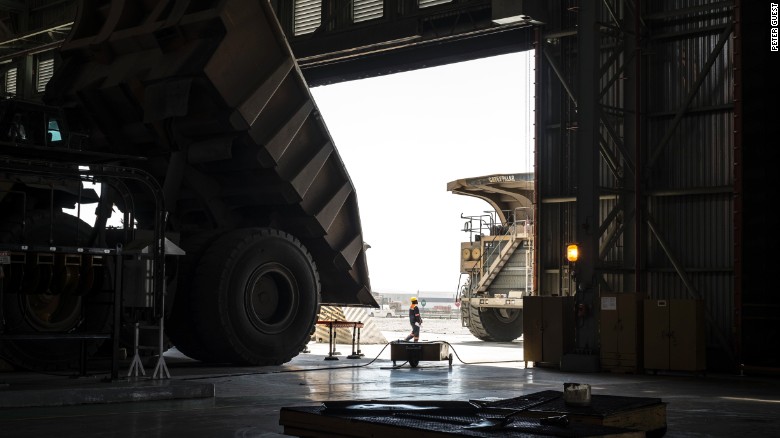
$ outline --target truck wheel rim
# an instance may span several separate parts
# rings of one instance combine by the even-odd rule
[[[505,323],[509,323],[515,321],[519,315],[519,311],[512,309],[495,309],[495,314],[498,320]]]
[[[250,277],[245,290],[245,306],[249,320],[258,330],[264,333],[280,333],[292,324],[298,303],[298,295],[297,284],[293,275],[285,266],[277,263],[270,263],[257,268]]]
[[[57,331],[68,330],[74,327],[80,318],[80,298],[72,296],[45,293],[43,294],[25,294],[23,301],[25,308],[25,314],[30,324],[37,329],[43,331]]]

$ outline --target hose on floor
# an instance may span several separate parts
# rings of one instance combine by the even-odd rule
[[[266,371],[257,371],[242,373],[235,373],[184,378],[179,380],[195,380],[216,379],[230,377],[236,377],[252,375],[277,374],[305,372],[343,369],[358,368],[366,367],[375,362],[388,346],[396,341],[392,341],[385,344],[378,354],[370,361],[366,363],[357,365],[338,366],[332,367],[322,367],[282,370]],[[525,360],[491,361],[465,362],[459,357],[453,345],[446,341],[421,341],[417,343],[423,344],[442,343],[448,345],[455,357],[462,363],[466,365],[483,364],[508,363],[523,362]],[[398,365],[384,368],[388,369],[397,369],[403,367],[408,361]]]

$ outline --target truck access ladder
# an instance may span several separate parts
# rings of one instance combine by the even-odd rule
[[[521,227],[514,223],[507,234],[500,236],[494,241],[503,243],[498,245],[494,248],[494,252],[498,252],[497,256],[489,266],[483,273],[477,285],[476,290],[477,294],[485,292],[509,260],[524,238],[528,239],[527,225]],[[491,260],[491,254],[487,254],[485,260]],[[492,236],[489,236],[482,239],[486,239]],[[520,233],[520,238],[517,237]]]

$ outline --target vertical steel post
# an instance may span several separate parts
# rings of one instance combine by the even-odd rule
[[[598,341],[598,299],[596,267],[599,250],[599,236],[600,222],[598,205],[599,195],[597,190],[599,173],[599,109],[598,105],[599,81],[599,31],[598,14],[599,2],[580,2],[578,10],[578,47],[577,62],[579,73],[579,82],[577,114],[577,164],[576,239],[580,249],[580,256],[577,262],[575,304],[574,315],[576,319],[575,332],[575,351],[564,355],[561,360],[561,369],[567,371],[598,371],[599,348]]]

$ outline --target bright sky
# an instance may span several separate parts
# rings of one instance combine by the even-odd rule
[[[465,221],[459,215],[477,215],[492,208],[485,201],[448,192],[445,187],[449,181],[492,174],[533,172],[533,52],[523,52],[374,78],[312,88],[312,93],[356,188],[364,238],[371,248],[366,252],[372,291],[383,293],[456,292],[459,284],[460,242],[468,240],[468,234],[461,230]]]

